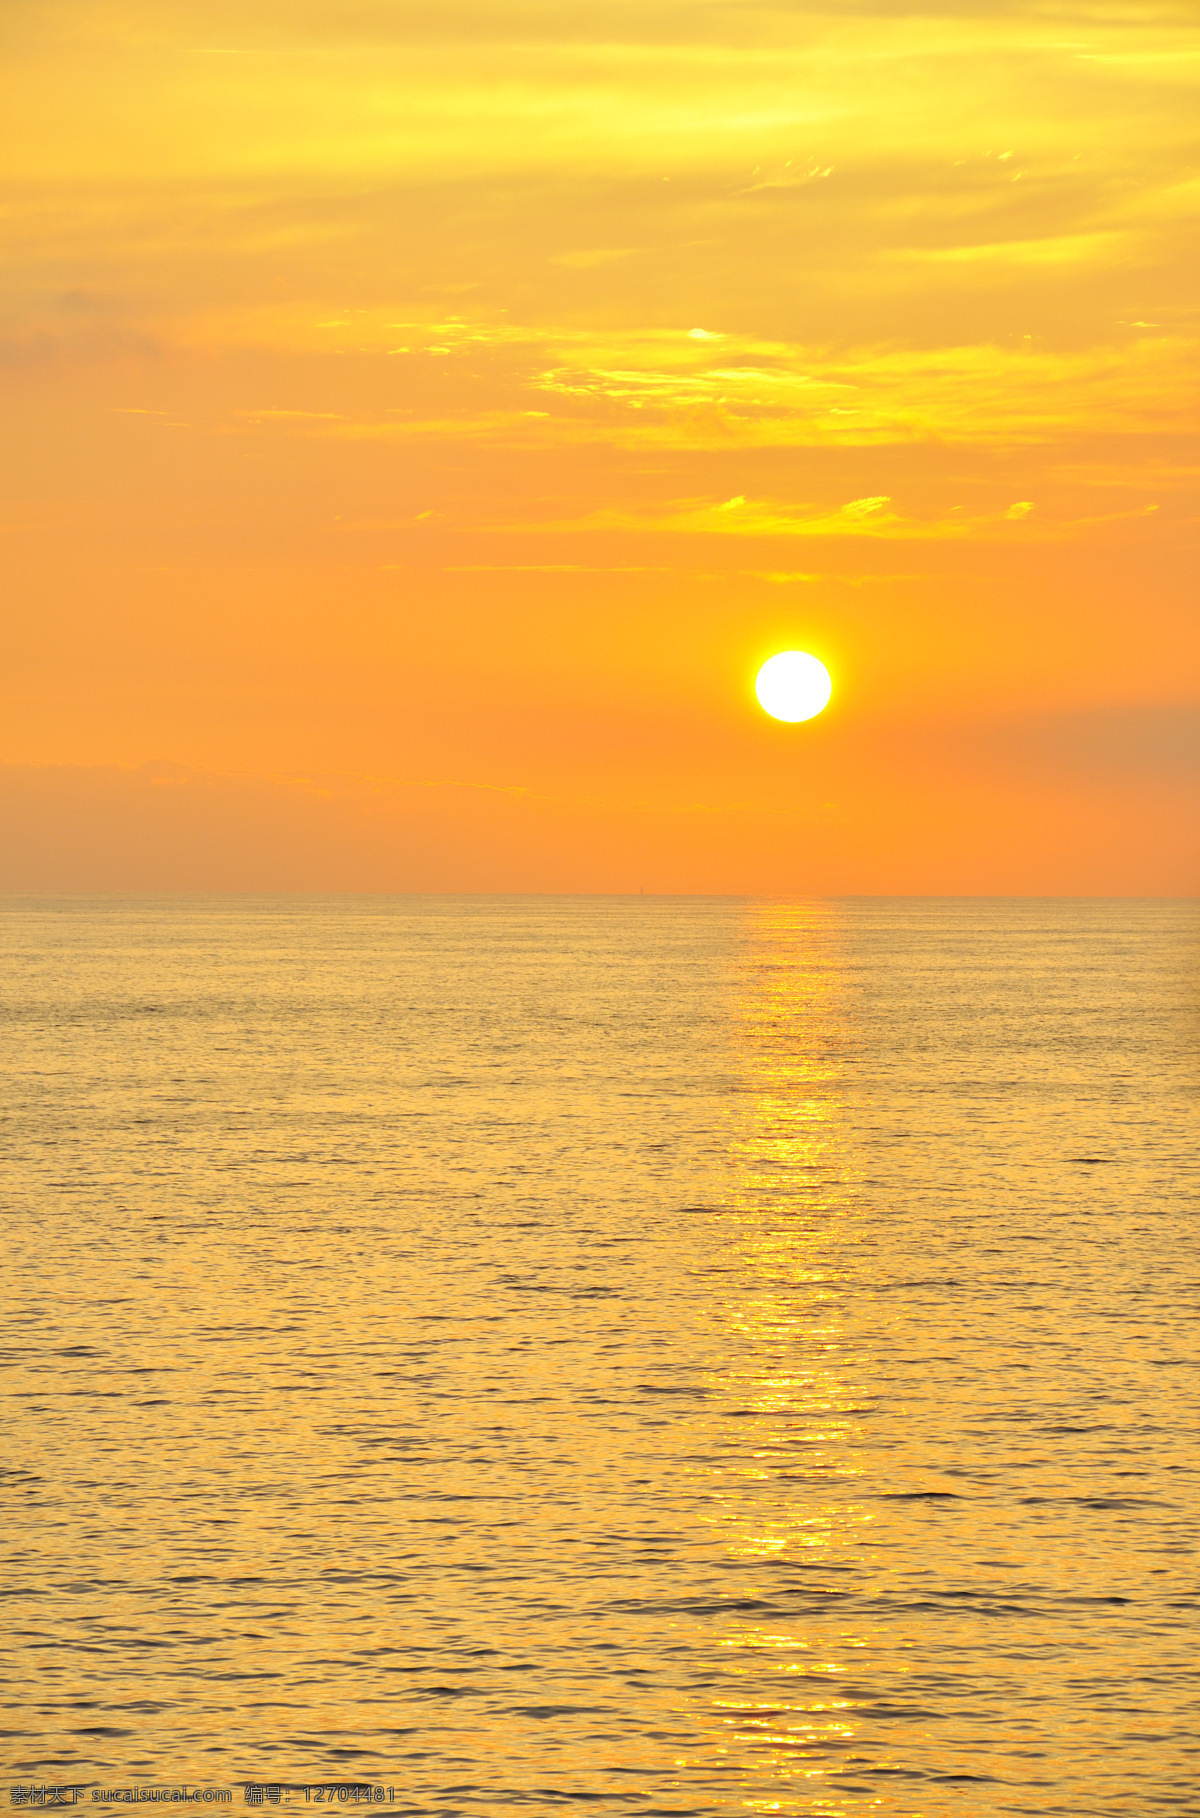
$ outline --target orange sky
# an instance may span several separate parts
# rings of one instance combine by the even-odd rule
[[[8,0],[3,27],[5,457],[0,506],[5,585],[0,887],[814,892],[1192,893],[1200,872],[1200,613],[1196,612],[1200,45],[1194,6],[1144,0],[835,5],[367,0]],[[827,714],[800,727],[767,721],[752,696],[757,665],[786,646],[815,651],[835,677]]]

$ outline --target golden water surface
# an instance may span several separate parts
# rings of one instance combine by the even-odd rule
[[[1142,1814],[1197,1811],[1195,1535],[1196,906],[1171,903],[76,898],[2,905],[7,1518],[12,1567],[3,1647],[13,1700],[3,1750],[8,1785],[227,1788],[272,1782],[298,1811],[307,1785],[370,1784],[400,1813]]]

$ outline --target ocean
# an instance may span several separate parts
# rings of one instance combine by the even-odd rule
[[[1117,1814],[1200,1813],[1197,1677],[1197,1228],[1200,906],[1179,901],[28,897],[0,902],[7,1605],[4,1769],[11,1804],[231,1803],[234,1808],[367,1804],[402,1814]]]

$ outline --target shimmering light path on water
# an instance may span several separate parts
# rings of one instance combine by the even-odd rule
[[[744,903],[731,901],[9,899],[0,915],[7,1358],[6,1524],[16,1557],[2,1647],[16,1698],[4,1747],[8,1782],[231,1785],[355,1780],[394,1785],[403,1813],[558,1811],[1136,1815],[1200,1810],[1195,1686],[1197,908],[1179,903]]]

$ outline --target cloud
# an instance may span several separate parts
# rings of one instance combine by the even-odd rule
[[[1153,779],[1180,785],[1200,782],[1200,702],[1162,701],[1143,703],[1118,703],[1021,714],[960,735],[965,748],[1012,769],[1044,776],[1058,774],[1125,782]],[[1181,842],[1189,843],[1181,826]]]
[[[521,785],[262,777],[199,772],[169,760],[154,760],[138,766],[0,766],[0,889],[13,891],[272,890],[475,888],[505,842],[529,817]]]
[[[492,525],[491,529],[510,533],[610,531],[698,536],[761,538],[797,537],[888,540],[978,541],[1005,537],[1007,524],[1024,521],[1034,508],[1028,503],[989,513],[967,514],[956,508],[948,512],[913,515],[893,508],[889,494],[865,496],[834,506],[735,495],[723,501],[677,500],[650,506],[604,507],[580,519]],[[1078,520],[1042,524],[1037,534],[1044,540],[1067,538],[1104,526],[1148,515],[1154,506],[1100,514],[1082,523]]]
[[[870,767],[881,714],[897,696],[928,708],[897,734],[906,764],[939,701],[985,717],[1004,703],[1168,694],[1194,657],[1197,178],[1194,11],[1181,0],[833,0],[823,8],[710,0],[448,0],[437,6],[387,0],[11,0],[5,15],[1,332],[13,462],[4,494],[8,753],[107,760],[176,746],[197,763],[185,776],[92,770],[8,778],[9,827],[26,876],[416,885],[522,878],[596,878],[628,834],[579,804],[634,784],[662,807],[720,799],[796,801],[837,742],[834,722],[806,743],[770,744],[737,690],[758,644],[827,639],[864,758],[853,828],[864,880],[910,810],[954,872],[963,828],[1004,868],[1043,809],[1038,764],[1093,830],[1099,878],[1109,860],[1112,792],[1170,793],[1185,750],[1146,723],[1016,725],[941,744],[919,789],[903,765]],[[271,765],[474,778],[482,787],[393,789],[263,779]],[[1016,802],[1003,853],[973,799],[994,770]],[[1153,826],[1165,867],[1179,843],[1172,799]],[[791,852],[769,805],[758,821],[763,851]],[[556,805],[503,793],[530,773],[525,756]],[[570,846],[579,827],[579,865],[557,874],[539,855]],[[1040,824],[1055,865],[1063,842],[1056,808]],[[1149,854],[1132,808],[1122,835]]]

